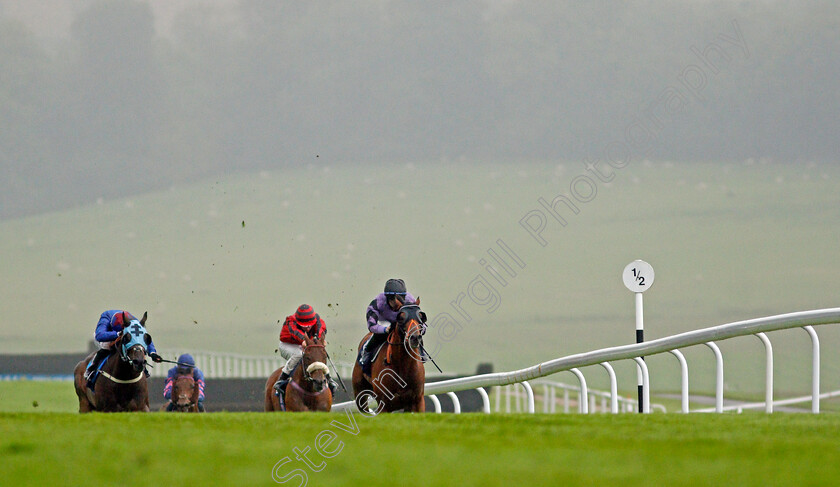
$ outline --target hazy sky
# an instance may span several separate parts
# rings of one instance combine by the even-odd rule
[[[682,161],[767,159],[781,162],[836,161],[840,95],[835,85],[840,73],[840,8],[833,2],[735,2],[715,1],[579,2],[471,1],[455,2],[363,1],[359,2],[199,1],[0,1],[0,188],[1,218],[89,202],[91,193],[141,192],[226,172],[263,170],[302,164],[318,156],[336,163],[446,160],[527,161],[578,161],[628,157]],[[130,189],[109,184],[130,173]]]

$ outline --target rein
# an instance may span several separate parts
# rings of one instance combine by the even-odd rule
[[[137,377],[127,380],[119,379],[115,377],[106,371],[105,372],[104,367],[99,372],[99,373],[113,382],[120,384],[130,384],[137,383],[144,376],[144,371],[140,371]],[[128,356],[131,347],[127,349],[121,344],[118,344],[119,350],[119,354],[118,356],[121,361],[127,363],[131,362],[131,360]]]
[[[412,324],[415,324],[417,328],[421,328],[419,322],[413,318],[407,322],[404,322],[405,328],[405,336],[400,332],[401,328],[398,323],[393,326],[386,340],[388,347],[387,352],[386,350],[385,364],[389,365],[393,363],[392,359],[391,346],[394,345],[398,345],[403,346]],[[400,340],[395,342],[391,342],[392,335],[403,336]],[[422,332],[420,335],[422,341]]]
[[[290,384],[299,392],[305,395],[305,396],[314,397],[320,396],[330,389],[326,388],[316,393],[304,390],[298,383],[294,381],[290,381]]]
[[[399,336],[403,335],[399,332],[399,324],[393,328],[396,328],[390,332],[386,341],[387,345],[402,345],[404,340],[404,339],[394,342],[391,341],[391,337],[395,334]],[[418,329],[420,326],[416,320],[413,319],[407,323],[407,325],[412,323],[417,324]],[[410,328],[406,325],[406,337]]]
[[[311,348],[319,348],[324,349],[327,356],[324,344],[317,343],[319,344],[310,344],[305,347],[302,356],[300,365],[303,372],[303,378],[308,382],[312,382],[313,380],[310,373],[314,365],[319,363],[325,365],[323,370],[325,374],[329,374],[329,370],[326,365],[319,361],[312,362],[307,366],[304,360],[307,351]],[[318,393],[310,393],[303,390],[301,386],[293,380],[290,382],[301,392],[303,392],[309,395],[320,395],[324,390]],[[317,370],[318,366],[314,369]]]

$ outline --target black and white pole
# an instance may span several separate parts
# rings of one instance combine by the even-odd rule
[[[626,266],[622,275],[623,282],[627,288],[635,294],[636,343],[644,343],[644,331],[643,300],[642,293],[650,288],[654,280],[654,272],[652,266],[646,262],[641,260],[635,260]],[[637,365],[638,402],[639,412],[644,412],[644,398],[645,396],[644,385],[641,366]],[[640,358],[644,361],[644,356]]]

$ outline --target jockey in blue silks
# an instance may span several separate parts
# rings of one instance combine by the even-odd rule
[[[370,375],[373,355],[379,345],[385,341],[392,325],[396,322],[399,310],[404,304],[414,303],[416,299],[412,294],[407,292],[406,285],[402,279],[390,279],[385,283],[384,292],[379,294],[372,300],[367,308],[366,317],[366,323],[369,331],[373,333],[370,339],[366,341],[360,354],[360,364],[364,374]]]
[[[195,366],[195,359],[189,354],[183,354],[178,357],[178,365],[169,369],[163,392],[164,398],[170,401],[166,409],[168,411],[173,411],[176,405],[171,402],[171,395],[174,382],[178,376],[185,375],[192,377],[199,389],[199,393],[197,406],[200,412],[205,412],[204,406],[205,394],[204,390],[205,384],[204,374],[199,368]]]
[[[108,310],[102,313],[95,329],[94,338],[99,345],[99,349],[91,362],[89,363],[85,373],[85,378],[90,379],[92,371],[96,370],[98,364],[108,356],[113,350],[115,342],[121,335],[124,329],[129,327],[135,323],[140,325],[139,320],[130,313],[123,310]],[[162,358],[157,354],[154,344],[150,341],[146,351],[153,361],[157,363],[162,362]]]

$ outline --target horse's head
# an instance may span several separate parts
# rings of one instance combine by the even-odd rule
[[[327,376],[329,369],[326,363],[328,359],[325,346],[318,338],[310,338],[304,344],[304,349],[301,363],[304,373],[305,380],[310,383],[314,392],[319,393],[327,386]]]
[[[427,316],[420,308],[419,302],[403,305],[398,312],[397,316],[395,333],[399,333],[399,338],[403,343],[409,353],[416,356],[420,355],[417,351],[422,345],[422,337],[425,333],[426,328]]]
[[[118,343],[120,359],[126,362],[130,363],[135,372],[139,372],[143,371],[145,360],[146,350],[148,346],[152,341],[151,336],[147,333],[143,324],[146,318],[145,312],[142,320],[131,320],[125,328]]]
[[[196,396],[196,385],[192,376],[188,375],[180,375],[174,380],[171,396],[171,400],[177,411],[184,412],[188,411],[194,405],[194,396]]]

